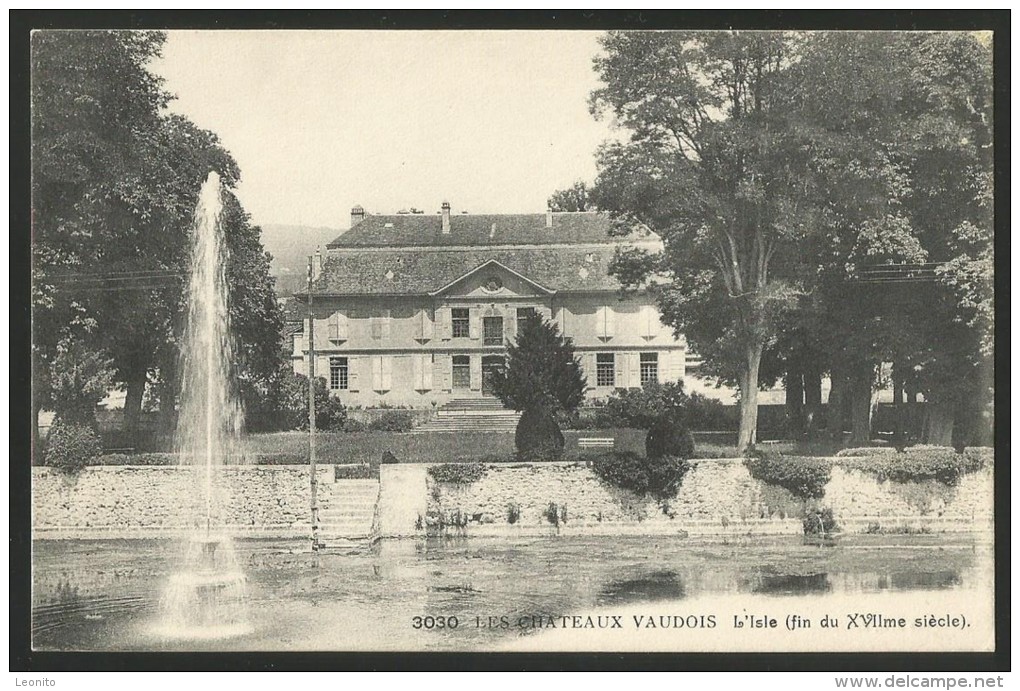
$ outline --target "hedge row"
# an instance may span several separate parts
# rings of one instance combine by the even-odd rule
[[[831,467],[835,465],[868,473],[881,482],[890,481],[902,483],[934,480],[949,486],[955,486],[963,475],[975,472],[994,461],[994,451],[988,447],[967,448],[960,454],[950,447],[916,446],[901,451],[882,447],[871,449],[846,449],[834,459],[787,456],[774,452],[755,452],[744,461],[752,477],[768,484],[783,487],[802,498],[821,498],[824,494],[824,488],[831,476]]]
[[[962,475],[975,472],[994,461],[994,453],[989,447],[976,447],[965,449],[962,454],[949,447],[927,447],[909,447],[900,453],[875,455],[868,457],[843,457],[838,462],[842,467],[853,468],[874,475],[879,481],[912,482],[935,480],[950,486],[956,485]]]

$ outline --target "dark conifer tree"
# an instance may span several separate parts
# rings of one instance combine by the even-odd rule
[[[508,344],[506,366],[493,376],[493,389],[497,397],[506,405],[516,410],[523,411],[543,408],[551,412],[574,412],[583,401],[586,385],[586,380],[570,340],[560,334],[557,326],[534,313],[521,324],[516,342]]]

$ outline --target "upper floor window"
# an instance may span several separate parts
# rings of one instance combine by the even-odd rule
[[[466,338],[470,337],[470,313],[468,308],[455,308],[451,310],[452,320],[452,336],[455,338]]]
[[[503,345],[503,321],[502,317],[484,317],[483,322],[484,345]]]
[[[644,352],[640,354],[640,382],[642,386],[648,383],[657,383],[659,379],[658,376],[658,353],[652,352],[650,353]]]
[[[615,386],[615,355],[612,353],[598,353],[596,356],[596,385],[600,387],[611,387]]]
[[[347,390],[349,386],[349,374],[348,359],[344,357],[332,357],[330,360],[330,388],[333,390]]]
[[[517,309],[516,315],[517,319],[517,333],[520,334],[523,330],[525,324],[530,317],[536,314],[536,309],[533,307],[522,307]]]

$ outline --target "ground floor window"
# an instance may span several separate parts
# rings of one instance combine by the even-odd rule
[[[642,386],[649,383],[657,383],[659,379],[658,376],[658,353],[653,352],[649,353],[640,353],[640,382]]]
[[[598,353],[596,357],[596,385],[599,387],[611,387],[615,386],[615,355],[612,353]]]
[[[348,359],[345,357],[332,357],[330,360],[330,388],[333,390],[347,390],[349,385],[349,374]]]
[[[453,372],[452,381],[454,389],[466,389],[470,388],[470,357],[466,355],[456,355],[452,357]]]

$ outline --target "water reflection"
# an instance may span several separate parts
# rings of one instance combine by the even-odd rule
[[[672,571],[658,571],[639,578],[612,581],[601,588],[596,599],[598,605],[614,605],[627,603],[648,602],[660,600],[675,600],[682,599],[685,595],[684,583],[678,574]]]
[[[762,575],[759,581],[751,587],[751,592],[763,594],[798,594],[831,592],[832,588],[828,573],[803,574]]]
[[[990,545],[980,547],[960,536],[870,536],[844,540],[834,549],[819,550],[791,537],[721,542],[650,538],[530,538],[518,540],[451,539],[403,540],[310,554],[303,542],[241,541],[235,547],[247,571],[254,630],[230,644],[235,649],[364,649],[374,644],[396,649],[445,649],[497,646],[510,638],[536,633],[535,627],[521,627],[518,622],[656,602],[691,600],[719,593],[782,598],[885,591],[934,591],[980,587],[991,572]],[[174,567],[172,560],[154,558],[166,545],[154,540],[87,545],[68,541],[43,541],[35,544],[33,644],[42,649],[216,649],[215,644],[167,643],[145,637],[146,626],[154,616],[160,587]],[[425,615],[458,617],[459,627],[427,631],[412,630],[411,616]]]

